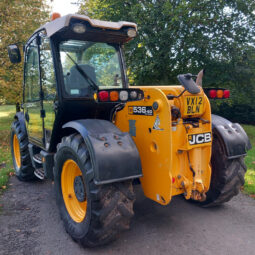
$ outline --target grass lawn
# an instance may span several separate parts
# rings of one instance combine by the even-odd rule
[[[251,143],[253,147],[248,153],[247,157],[245,158],[245,162],[247,166],[247,172],[245,176],[245,179],[244,192],[249,194],[253,197],[255,198],[255,126],[247,125],[242,125],[244,128],[250,139]]]
[[[9,176],[13,174],[13,168],[11,159],[11,155],[9,143],[10,139],[10,131],[11,123],[12,123],[15,112],[15,106],[0,106],[0,194],[3,189],[5,189],[8,181]]]
[[[13,120],[13,117],[15,113],[15,106],[0,106],[0,192],[5,189],[8,181],[9,176],[13,174],[13,169],[11,159],[11,154],[9,145],[10,137],[10,127]],[[244,192],[255,198],[255,126],[247,125],[242,125],[247,133],[251,141],[253,148],[249,151],[247,157],[244,159],[248,169],[245,178]]]

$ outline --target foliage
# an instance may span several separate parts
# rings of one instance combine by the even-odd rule
[[[197,73],[202,68],[206,67],[206,75],[204,83],[207,87],[225,87],[231,89],[231,99],[224,103],[222,107],[220,103],[214,104],[213,109],[219,113],[226,105],[233,111],[229,118],[238,118],[232,106],[236,105],[245,106],[250,105],[249,111],[255,112],[255,106],[253,102],[255,95],[255,32],[254,28],[255,22],[255,2],[251,0],[244,1],[236,0],[209,1],[205,0],[190,0],[186,1],[180,0],[148,0],[144,1],[138,0],[125,1],[117,0],[80,0],[80,12],[94,18],[116,21],[123,20],[134,22],[138,24],[138,37],[128,44],[125,49],[128,71],[131,80],[138,84],[170,84],[177,83],[177,75],[181,73]],[[247,117],[241,121],[254,124],[255,119]]]
[[[13,43],[17,43],[21,49],[27,40],[38,27],[48,19],[48,7],[45,3],[45,0],[1,0],[0,3],[0,105],[3,97],[7,103],[12,103],[20,101],[22,92],[21,85],[22,87],[23,71],[22,63],[18,64],[11,64],[8,57],[7,50],[7,46]]]
[[[9,144],[10,138],[10,127],[13,120],[13,118],[15,111],[15,106],[0,106],[0,194],[2,190],[6,188],[7,180],[8,182],[8,177],[13,174],[13,169],[11,159],[10,148]]]
[[[244,128],[250,139],[251,143],[253,147],[248,153],[247,157],[245,159],[245,163],[247,166],[247,172],[245,176],[245,180],[244,191],[249,194],[254,198],[255,198],[255,130],[254,126],[247,125],[243,125]]]

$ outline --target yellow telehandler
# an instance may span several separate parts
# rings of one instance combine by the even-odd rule
[[[34,32],[24,47],[24,72],[23,101],[15,116],[11,129],[11,145],[13,162],[17,178],[23,182],[37,178],[54,180],[57,204],[66,229],[73,239],[85,246],[92,247],[105,244],[115,239],[119,232],[128,228],[132,216],[135,197],[133,189],[134,184],[141,184],[145,196],[162,205],[168,205],[174,195],[182,195],[188,200],[192,200],[204,206],[215,206],[228,201],[237,194],[244,181],[245,168],[244,160],[247,150],[251,148],[248,137],[241,126],[211,113],[209,98],[220,99],[229,97],[229,90],[216,88],[202,89],[202,70],[197,77],[188,73],[179,75],[178,79],[181,85],[175,86],[129,86],[123,54],[123,45],[134,38],[138,32],[136,24],[128,22],[108,22],[91,19],[83,15],[68,15],[61,17],[54,15],[55,19],[47,23]],[[22,59],[17,45],[13,44],[7,47],[11,63],[19,63]]]

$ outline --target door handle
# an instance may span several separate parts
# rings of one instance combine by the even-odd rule
[[[57,101],[53,103],[53,108],[55,112],[58,110],[58,102]]]

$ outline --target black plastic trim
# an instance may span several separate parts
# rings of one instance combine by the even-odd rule
[[[229,159],[237,158],[246,155],[247,151],[251,149],[252,147],[248,137],[246,133],[242,127],[237,123],[233,123],[224,118],[217,115],[212,114],[212,127],[213,133],[221,139],[224,145],[226,154]]]

